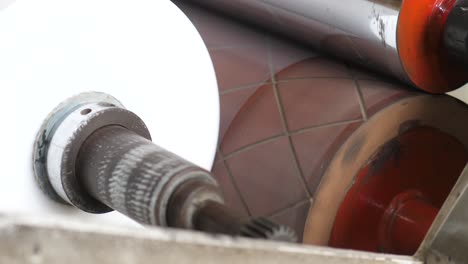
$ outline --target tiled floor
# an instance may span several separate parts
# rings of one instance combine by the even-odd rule
[[[224,17],[218,16],[188,4],[178,3],[180,7],[192,20],[204,39],[214,63],[219,85],[221,108],[221,123],[219,149],[213,169],[213,173],[220,183],[229,205],[245,217],[256,216],[269,216],[279,222],[293,226],[301,237],[307,212],[328,163],[342,143],[350,134],[371,116],[392,102],[415,93],[376,75],[323,56],[301,46],[254,29]]]

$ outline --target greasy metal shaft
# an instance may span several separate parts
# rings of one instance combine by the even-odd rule
[[[178,187],[191,180],[198,179],[216,187],[216,183],[208,172],[170,152],[131,131],[119,126],[108,126],[95,131],[85,142],[81,148],[76,163],[77,176],[86,189],[95,199],[143,224],[167,226],[167,205],[171,196]]]
[[[170,152],[158,146],[141,136],[123,127],[113,125],[99,129],[89,136],[81,147],[76,162],[76,171],[77,177],[87,192],[98,201],[124,214],[142,224],[165,226],[232,235],[240,235],[250,237],[294,242],[296,238],[295,234],[288,228],[273,223],[265,219],[259,219],[245,222],[238,216],[230,211],[224,204],[220,190],[214,178],[206,171]]]
[[[210,202],[205,205],[199,210],[194,218],[194,228],[198,230],[211,232],[218,233],[222,233],[232,235],[239,235],[243,225],[242,219],[238,217],[231,212],[224,206],[218,203]]]
[[[223,205],[215,202],[207,202],[199,209],[194,217],[194,229],[214,233],[221,233],[231,235],[265,239],[278,241],[295,242],[298,240],[294,231],[288,227],[276,224],[268,219],[261,217],[248,220],[246,219],[242,219],[234,214]]]

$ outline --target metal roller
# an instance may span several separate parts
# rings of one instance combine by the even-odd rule
[[[45,194],[57,202],[73,206],[85,212],[99,214],[115,210],[141,224],[147,225],[197,230],[206,232],[294,242],[296,238],[294,232],[287,227],[276,224],[262,217],[248,222],[224,205],[224,199],[216,181],[207,171],[151,142],[151,136],[145,124],[138,116],[124,108],[119,102],[111,96],[100,93],[83,93],[64,101],[46,119],[36,139],[34,150],[34,169],[37,182]]]
[[[123,1],[103,0],[86,0],[78,2],[71,0],[23,0],[0,3],[0,73],[0,86],[4,88],[0,108],[10,129],[2,129],[0,134],[4,141],[1,162],[10,165],[2,172],[0,213],[44,215],[49,218],[66,217],[85,222],[115,223],[134,226],[154,225],[260,238],[294,241],[294,234],[288,228],[260,218],[250,221],[225,206],[219,186],[206,169],[211,167],[215,154],[218,129],[219,101],[215,76],[209,55],[199,35],[184,14],[170,2],[157,2],[150,0]],[[182,35],[164,41],[160,37],[172,34],[174,29]],[[169,29],[159,21],[165,16],[170,19],[165,22],[176,24]],[[184,63],[174,59],[173,53],[184,58]],[[179,78],[182,71],[185,78]],[[130,20],[122,20],[123,15]]]
[[[143,137],[125,128],[113,125],[101,128],[88,137],[81,147],[77,160],[77,178],[81,179],[86,190],[94,197],[108,206],[139,222],[145,224],[198,230],[213,233],[219,233],[280,241],[296,242],[296,237],[294,232],[285,226],[278,225],[264,218],[246,221],[229,210],[225,205],[217,183],[208,172],[159,147]]]
[[[461,0],[425,0],[421,1],[399,0],[353,0],[344,2],[340,0],[296,0],[292,1],[274,0],[251,1],[237,0],[186,0],[224,12],[237,18],[258,24],[271,31],[280,33],[337,56],[392,76],[425,91],[433,93],[441,93],[456,89],[465,84],[468,79],[466,63],[458,63],[467,59],[467,39],[468,34],[466,6],[468,2]]]
[[[2,90],[0,111],[6,114],[3,121],[11,128],[0,130],[0,136],[3,140],[0,158],[2,164],[9,164],[0,177],[0,214],[29,214],[54,219],[61,217],[83,222],[108,225],[141,226],[118,212],[103,214],[90,214],[48,199],[37,186],[33,172],[33,144],[40,128],[52,132],[56,127],[41,127],[48,114],[61,102],[75,95],[91,91],[100,92],[89,98],[93,103],[104,102],[118,106],[123,104],[144,120],[148,130],[152,132],[153,142],[205,169],[211,168],[216,149],[219,118],[219,99],[215,75],[210,58],[202,39],[185,15],[172,2],[145,0],[126,1],[100,0],[46,0],[40,1],[28,0],[0,1],[0,86]],[[113,120],[142,133],[141,126],[128,123],[129,112],[115,107],[107,110],[100,122]],[[174,30],[181,34],[174,39],[161,39],[162,36],[171,36]],[[55,194],[54,199],[66,202],[66,195]],[[166,22],[175,26],[168,28],[160,22],[162,17],[167,17]],[[106,94],[119,98],[121,102],[106,102],[111,99]],[[183,64],[173,58],[178,56],[186,58]],[[75,112],[75,118],[92,117]],[[96,110],[106,107],[95,104]],[[185,78],[180,78],[180,72],[185,72]],[[51,184],[42,183],[43,189]],[[57,157],[64,152],[56,151]],[[64,141],[55,143],[64,146]],[[157,38],[152,32],[158,32]]]
[[[90,135],[82,145],[76,161],[76,177],[81,180],[85,188],[91,196],[118,211],[142,224],[168,226],[167,214],[169,202],[173,193],[184,185],[192,181],[199,181],[203,183],[204,191],[202,203],[207,200],[223,203],[222,197],[217,191],[217,184],[207,172],[154,144],[147,139],[123,127],[110,125],[97,130]],[[182,227],[191,228],[192,219],[187,219]]]
[[[446,95],[431,95],[422,93],[381,76],[367,72],[316,53],[302,46],[255,29],[192,4],[178,2],[178,6],[187,14],[201,34],[211,54],[216,70],[221,97],[221,115],[220,144],[213,172],[225,194],[228,206],[252,217],[267,216],[278,221],[294,225],[298,234],[303,234],[303,243],[325,246],[410,255],[416,251],[446,198],[468,161],[468,108],[465,103]],[[236,6],[239,1],[233,1],[231,6]]]

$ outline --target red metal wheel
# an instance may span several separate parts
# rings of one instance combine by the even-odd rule
[[[399,135],[385,144],[358,173],[355,182],[347,194],[338,211],[330,238],[330,245],[334,247],[410,255],[415,253],[443,203],[467,162],[468,156],[464,146],[452,136],[430,127],[416,127]]]

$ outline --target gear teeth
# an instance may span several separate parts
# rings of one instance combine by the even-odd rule
[[[240,231],[240,235],[246,237],[255,238],[259,238],[276,241],[291,242],[297,242],[297,237],[294,231],[290,228],[286,226],[277,224],[265,218],[257,218],[250,221],[243,226]]]

